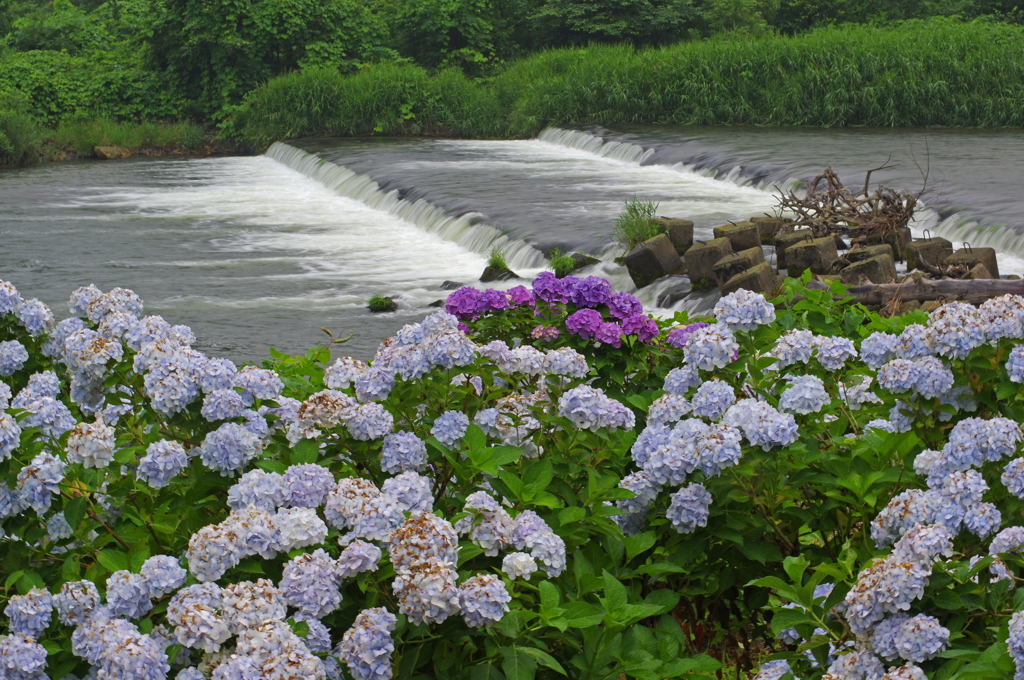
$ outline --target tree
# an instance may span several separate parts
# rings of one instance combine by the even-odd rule
[[[689,0],[547,0],[537,17],[541,21],[557,21],[556,30],[560,38],[556,42],[565,43],[630,41],[636,44],[646,44],[666,42],[684,37],[687,28],[698,15]]]

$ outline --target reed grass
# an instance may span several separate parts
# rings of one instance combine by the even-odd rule
[[[624,44],[550,50],[513,63],[494,79],[475,82],[452,70],[432,76],[417,66],[384,64],[347,77],[330,70],[313,70],[281,76],[252,92],[226,131],[258,148],[278,139],[303,136],[404,135],[432,134],[459,137],[529,137],[547,125],[634,123],[794,125],[811,126],[895,126],[1015,127],[1024,125],[1024,28],[1008,24],[931,19],[886,27],[854,25],[821,29],[797,36],[730,36],[642,50]]]
[[[624,252],[628,252],[638,245],[658,235],[657,225],[654,221],[659,204],[634,196],[624,201],[624,209],[617,218],[613,231],[613,237]]]
[[[133,151],[148,147],[167,151],[194,152],[202,148],[207,136],[201,126],[187,122],[170,123],[156,122],[116,122],[106,118],[72,118],[61,123],[56,130],[48,131],[45,135],[46,146],[57,151],[74,151],[80,155],[88,154],[96,146],[115,146],[127,148]]]

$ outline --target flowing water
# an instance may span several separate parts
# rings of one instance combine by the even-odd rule
[[[646,127],[609,130],[547,130],[536,140],[494,141],[397,139],[311,140],[274,145],[265,156],[197,159],[135,159],[113,163],[73,162],[0,172],[0,277],[14,282],[28,295],[40,297],[63,316],[67,294],[80,284],[133,287],[147,302],[147,311],[193,327],[203,350],[240,361],[262,359],[268,346],[295,353],[327,338],[319,328],[356,336],[340,351],[367,359],[381,339],[430,311],[428,304],[447,295],[440,287],[446,281],[469,283],[477,279],[493,246],[503,251],[513,269],[527,277],[541,270],[551,247],[594,254],[605,260],[592,271],[610,279],[617,289],[634,291],[625,270],[611,263],[610,234],[623,200],[634,195],[660,202],[659,213],[694,220],[697,238],[709,238],[713,226],[770,212],[776,187],[793,189],[831,163],[849,184],[862,183],[864,171],[882,164],[891,152],[895,165],[872,176],[890,186],[919,190],[922,180],[911,155],[930,168],[927,206],[914,228],[999,249],[1003,273],[1024,272],[1024,241],[1018,227],[1024,206],[1019,175],[1024,164],[1024,133],[1017,131],[872,131]],[[664,294],[680,281],[664,280],[638,293],[647,306],[705,308],[712,299],[670,301]],[[392,295],[401,311],[372,316],[364,303],[373,294]]]

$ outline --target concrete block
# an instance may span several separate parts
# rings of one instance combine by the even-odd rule
[[[686,253],[684,259],[687,272],[692,284],[697,288],[702,281],[715,281],[713,266],[720,260],[726,256],[732,254],[733,249],[728,239],[724,238],[718,238],[704,243],[695,243]]]
[[[720,288],[734,276],[765,261],[763,249],[759,246],[726,256],[713,265],[714,277]]]
[[[760,242],[765,245],[773,245],[776,235],[782,233],[780,230],[786,222],[781,218],[765,217],[753,217],[750,221],[758,227]]]
[[[942,264],[949,265],[965,265],[970,269],[980,263],[985,265],[989,272],[992,278],[999,278],[999,274],[995,251],[993,248],[981,247],[968,249],[963,248],[946,257]]]
[[[889,244],[881,244],[879,245],[867,246],[848,251],[843,257],[851,263],[881,256],[887,256],[895,261],[894,255],[892,248]]]
[[[799,277],[805,270],[809,269],[816,274],[831,274],[833,263],[837,260],[838,255],[834,239],[828,236],[806,242],[799,243],[789,246],[786,250],[787,274],[795,278]]]
[[[625,256],[624,263],[633,281],[638,288],[643,288],[658,279],[674,273],[680,268],[682,263],[672,243],[666,234],[659,235],[637,246]]]
[[[841,279],[846,283],[852,285],[858,284],[862,275],[873,283],[877,284],[884,283],[889,283],[895,280],[896,274],[895,264],[891,254],[886,254],[854,262],[840,272]]]
[[[912,235],[909,227],[902,227],[892,231],[883,238],[872,238],[867,241],[867,245],[876,245],[886,243],[893,247],[894,252],[898,261],[902,261],[904,252],[906,248],[912,241]]]
[[[694,223],[688,220],[660,217],[652,221],[657,225],[659,233],[666,234],[675,247],[677,253],[681,256],[693,245],[693,237]]]
[[[907,265],[907,270],[910,271],[921,268],[920,261],[924,261],[934,267],[953,252],[952,244],[949,240],[939,237],[917,240],[908,243],[904,250],[904,255]]]
[[[785,253],[788,248],[796,244],[813,239],[813,232],[809,229],[803,229],[783,234],[777,235],[775,240],[776,266],[780,269],[786,269],[786,264]]]
[[[761,245],[760,235],[758,227],[754,223],[745,221],[732,224],[716,227],[712,230],[715,238],[725,238],[729,240],[733,251],[737,252]]]
[[[968,274],[965,278],[974,280],[983,279],[992,279],[994,278],[984,264],[980,262],[971,268]]]
[[[766,261],[761,263],[734,276],[721,287],[722,294],[726,295],[742,288],[752,292],[760,293],[768,297],[772,296],[777,292],[779,285],[779,279],[776,273]]]

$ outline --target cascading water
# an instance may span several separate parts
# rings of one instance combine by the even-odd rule
[[[542,267],[547,260],[543,253],[524,241],[511,238],[496,227],[483,223],[484,215],[472,212],[454,216],[422,199],[411,202],[402,199],[397,190],[384,191],[371,179],[320,157],[278,141],[270,147],[265,155],[319,182],[339,195],[359,200],[372,208],[384,211],[417,225],[427,231],[475,252],[485,254],[494,249],[502,252],[511,268],[524,270]]]

